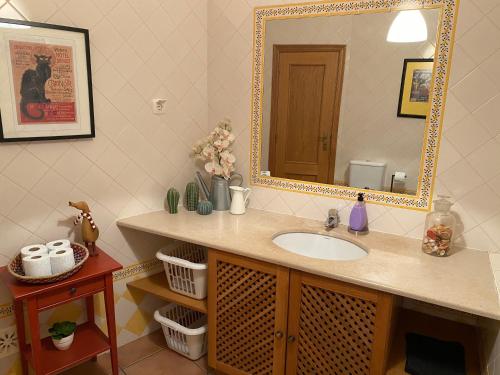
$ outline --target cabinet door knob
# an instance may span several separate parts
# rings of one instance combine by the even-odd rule
[[[294,337],[296,336],[288,336],[287,341],[290,343],[294,342],[296,338]]]
[[[275,337],[279,339],[281,339],[283,337],[283,333],[280,331],[279,331],[275,333]]]
[[[70,290],[70,294],[75,294],[77,290],[75,287],[71,287]]]

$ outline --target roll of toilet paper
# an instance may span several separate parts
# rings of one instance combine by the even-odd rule
[[[73,250],[71,248],[61,249],[52,251],[49,253],[51,269],[53,275],[59,274],[65,272],[69,270],[75,266],[75,262]]]
[[[59,273],[65,272],[69,270],[75,266],[75,257],[73,253],[73,249],[69,248],[61,249],[52,251],[49,253],[50,261],[50,266],[52,270],[52,274],[55,275]]]
[[[404,172],[395,172],[394,175],[394,181],[405,181],[407,177],[406,173]]]
[[[52,241],[46,244],[46,245],[48,249],[49,253],[55,250],[71,248],[71,244],[69,240],[65,239],[60,239],[58,240]]]
[[[48,254],[48,250],[46,246],[42,244],[36,244],[32,245],[26,246],[21,249],[21,257],[23,258],[31,255],[35,255]]]
[[[50,258],[48,254],[41,254],[37,255],[33,255],[27,256],[22,259],[23,269],[26,276],[35,277],[43,277],[51,275],[51,263]]]

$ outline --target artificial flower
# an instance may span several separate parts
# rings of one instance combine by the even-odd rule
[[[223,121],[219,122],[214,130],[210,132],[208,136],[196,142],[192,147],[190,155],[192,157],[206,162],[205,165],[205,170],[212,175],[220,176],[229,179],[232,173],[235,169],[234,165],[237,160],[232,152],[231,147],[235,140],[235,137],[232,131],[231,123],[229,119],[224,119]]]
[[[220,164],[219,164],[215,161],[211,161],[205,164],[205,170],[212,175],[222,175],[223,173],[223,169]]]

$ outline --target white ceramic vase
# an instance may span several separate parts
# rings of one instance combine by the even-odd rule
[[[73,342],[74,338],[74,333],[70,334],[72,335],[63,338],[59,340],[57,340],[53,338],[52,339],[54,346],[59,350],[64,351],[69,349]]]

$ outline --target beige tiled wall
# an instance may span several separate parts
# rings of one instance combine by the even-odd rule
[[[165,239],[141,234],[131,231],[120,231],[114,223],[117,218],[162,209],[165,193],[172,185],[182,192],[187,181],[193,178],[194,166],[188,155],[191,144],[207,132],[207,1],[200,0],[0,0],[0,17],[21,19],[88,28],[90,32],[96,130],[95,140],[85,140],[0,144],[0,265],[5,265],[23,244],[37,243],[68,236],[76,239],[72,222],[76,211],[68,207],[67,200],[88,200],[101,234],[99,245],[126,266],[150,258]],[[155,303],[149,296],[131,294],[122,281],[116,284],[117,316],[120,343],[125,343],[147,333],[153,324],[151,310]],[[82,310],[77,306],[70,306],[41,317],[43,323],[49,323],[52,316],[79,318]],[[0,374],[5,374],[16,362],[17,354],[9,355],[0,348]],[[167,97],[167,114],[160,116],[152,115],[151,98]],[[0,316],[0,335],[7,334],[12,327],[13,318]],[[10,303],[7,290],[0,284],[0,306]]]
[[[0,249],[0,264],[4,264],[25,244],[45,242],[49,240],[75,235],[72,221],[77,211],[68,207],[68,200],[87,200],[100,231],[100,245],[126,266],[152,256],[151,251],[135,249],[132,234],[123,235],[114,223],[117,218],[163,208],[165,193],[172,185],[182,192],[187,181],[193,178],[194,165],[188,156],[191,144],[207,132],[207,3],[203,0],[178,1],[172,0],[0,0],[0,16],[88,28],[90,32],[96,130],[96,139],[86,140],[0,144]],[[167,114],[158,116],[151,113],[151,98],[167,98]]]

